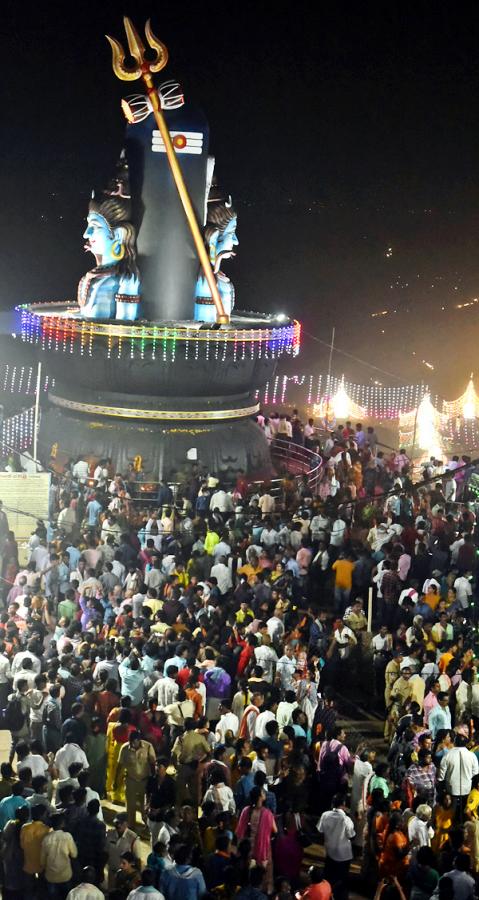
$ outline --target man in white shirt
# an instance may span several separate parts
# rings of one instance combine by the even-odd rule
[[[8,695],[11,693],[11,685],[12,675],[10,662],[4,651],[5,651],[5,646],[3,642],[0,642],[0,702],[2,710],[6,707]]]
[[[258,505],[263,517],[264,518],[274,512],[275,508],[275,500],[268,491],[264,491],[266,492],[259,498]]]
[[[271,523],[266,524],[262,531],[260,537],[260,543],[267,549],[273,547],[277,545],[279,541],[279,537],[278,533],[274,528]]]
[[[316,437],[316,430],[314,424],[314,419],[310,418],[307,423],[304,427],[303,432],[305,447],[310,448],[314,446],[317,442]]]
[[[179,689],[179,687],[175,680],[178,671],[177,667],[171,667],[165,673],[165,677],[155,682],[148,692],[149,697],[156,697],[160,709],[176,701]]]
[[[263,709],[258,715],[256,719],[255,728],[255,737],[259,739],[264,741],[267,737],[267,733],[266,728],[267,723],[276,719],[275,712],[271,709]]]
[[[226,558],[222,555],[211,569],[210,576],[216,578],[219,590],[222,595],[226,594],[232,589],[233,585],[231,573],[229,568],[226,563]]]
[[[479,765],[476,755],[467,748],[467,738],[460,734],[456,734],[454,747],[449,750],[443,757],[440,764],[437,781],[445,783],[446,790],[455,798],[464,800],[470,792],[473,775],[479,774]]]
[[[294,656],[294,650],[290,645],[286,645],[284,649],[284,655],[278,659],[276,666],[276,671],[279,675],[281,680],[281,686],[284,691],[291,689],[293,682],[293,676],[296,670],[296,660]]]
[[[357,640],[353,632],[349,627],[345,626],[342,620],[337,620],[337,626],[333,634],[336,646],[339,648],[339,655],[341,659],[345,659],[349,654],[349,647],[357,644]]]
[[[72,742],[66,744],[57,751],[54,760],[54,765],[58,772],[58,779],[65,779],[69,778],[69,768],[72,763],[81,763],[84,769],[89,769],[89,764],[86,755],[78,744]]]
[[[87,462],[83,459],[79,458],[75,464],[72,469],[72,474],[76,481],[77,481],[81,484],[85,483],[85,482],[89,475],[89,466]]]
[[[434,831],[429,824],[432,816],[432,807],[425,803],[421,803],[416,810],[416,814],[410,817],[408,821],[407,828],[408,837],[410,842],[411,849],[416,850],[421,847],[430,846],[432,837],[434,836]]]
[[[340,794],[333,798],[332,809],[322,814],[317,827],[320,834],[324,835],[324,842],[326,853],[324,872],[325,879],[335,886],[335,892],[340,896],[347,895],[347,888],[349,868],[353,857],[352,846],[352,840],[356,834],[352,819],[346,813],[345,800],[344,795]]]
[[[32,778],[39,776],[47,776],[49,765],[41,754],[32,752],[27,753],[29,754],[23,756],[22,760],[17,762],[17,772],[19,772],[25,768],[30,768],[32,774]]]
[[[65,532],[66,535],[70,535],[76,525],[76,513],[74,509],[69,506],[64,506],[58,514],[57,521],[57,527]]]
[[[82,586],[87,577],[86,565],[84,560],[79,560],[77,567],[70,572],[70,583],[77,580],[79,588]],[[114,566],[113,569],[114,573],[117,574],[115,571]]]
[[[460,548],[464,545],[465,541],[462,535],[456,539],[450,546],[451,560],[452,565],[456,565],[458,560],[458,556]]]
[[[219,543],[213,548],[213,555],[215,562],[219,561],[220,557],[224,557],[227,559],[231,552],[231,548],[229,544],[222,538]]]
[[[31,668],[34,674],[40,674],[41,668],[41,661],[35,654],[28,650],[17,653],[13,658],[11,668],[12,675],[16,674],[23,669],[23,664],[25,659],[30,659],[32,664]]]
[[[456,578],[454,582],[454,587],[456,591],[455,607],[459,609],[467,609],[469,606],[469,599],[472,595],[473,592],[471,582],[467,575],[461,575]]]
[[[329,455],[333,449],[335,445],[335,441],[334,432],[332,432],[328,438],[326,440],[324,444],[324,448],[323,448],[325,456]]]
[[[231,496],[222,489],[220,488],[213,493],[210,500],[210,505],[209,507],[211,512],[217,510],[222,513],[233,511],[233,504]]]
[[[207,790],[203,798],[203,802],[212,801],[224,812],[228,812],[233,816],[236,811],[236,806],[232,790],[223,782],[223,773],[214,771],[211,777],[211,785]]]
[[[46,543],[43,539],[33,550],[30,557],[30,561],[35,563],[37,573],[42,572],[49,567],[50,561],[50,555]]]
[[[392,635],[389,633],[386,625],[381,625],[378,633],[372,638],[372,645],[374,657],[382,655],[392,651],[392,646],[393,642]]]
[[[311,540],[316,541],[325,540],[330,530],[330,523],[329,518],[320,512],[311,519],[310,527],[311,533]]]
[[[266,621],[269,636],[272,642],[280,643],[285,633],[285,628],[283,620],[284,612],[282,606],[277,606],[274,611],[274,614]]]
[[[284,729],[284,727],[291,724],[292,716],[294,709],[298,708],[295,692],[292,690],[285,691],[285,699],[279,702],[276,717],[280,731]]]
[[[375,759],[375,751],[363,751],[360,756],[356,755],[353,771],[351,790],[350,811],[352,816],[356,815],[360,802],[365,800],[364,794],[366,788],[367,792],[368,781],[373,773],[373,767],[369,759]]]
[[[225,700],[220,703],[219,708],[220,718],[217,724],[215,732],[215,739],[216,743],[222,745],[226,743],[225,736],[227,731],[231,731],[236,739],[239,729],[239,720],[237,716],[231,712],[231,701]]]
[[[27,658],[26,663],[26,667],[21,669],[16,672],[13,678],[13,690],[17,691],[19,682],[23,680],[27,682],[29,691],[33,691],[36,676],[31,667],[30,661]]]
[[[392,532],[385,523],[380,523],[380,524],[371,528],[367,537],[367,542],[370,546],[373,552],[377,552],[381,550],[382,546],[390,541],[392,536]]]
[[[335,547],[342,547],[344,542],[345,533],[347,528],[346,522],[338,516],[333,523],[331,529],[330,546]]]
[[[263,635],[261,646],[255,648],[254,653],[256,665],[262,666],[264,680],[269,683],[273,682],[276,664],[278,660],[277,654],[271,646],[271,639],[269,635]]]
[[[101,540],[105,542],[109,536],[112,536],[115,544],[119,544],[121,535],[121,527],[114,515],[109,515],[103,522],[101,532]]]

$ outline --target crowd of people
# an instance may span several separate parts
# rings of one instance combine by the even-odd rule
[[[148,509],[136,496],[137,469],[115,474],[107,460],[78,459],[51,483],[50,523],[38,522],[30,538],[27,563],[20,567],[15,537],[0,503],[3,608],[0,617],[0,710],[11,739],[10,756],[0,770],[0,817],[3,898],[118,898],[278,900],[346,900],[353,872],[363,896],[394,900],[473,900],[479,867],[479,697],[475,603],[478,534],[475,502],[465,500],[465,468],[456,457],[446,464],[430,459],[424,469],[429,483],[414,486],[406,452],[381,453],[374,429],[346,423],[320,441],[313,422],[302,428],[293,414],[287,440],[298,440],[321,454],[323,465],[319,488],[313,492],[306,478],[286,477],[276,498],[265,484],[256,492],[241,472],[231,485],[193,466],[175,487],[162,480]],[[377,736],[364,739],[358,726],[345,733],[344,714],[373,722]]]

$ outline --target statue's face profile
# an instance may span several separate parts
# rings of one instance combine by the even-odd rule
[[[105,218],[99,214],[94,212],[90,212],[87,218],[87,227],[83,235],[85,242],[85,250],[91,252],[95,257],[97,265],[111,265],[117,263],[122,257],[124,253],[124,249],[123,244],[118,234],[118,230],[114,231],[110,228]]]
[[[238,246],[239,242],[236,234],[237,222],[237,218],[235,215],[228,223],[223,231],[219,233],[216,240],[215,267],[215,272],[218,271],[222,261],[229,258],[234,255],[234,247]]]

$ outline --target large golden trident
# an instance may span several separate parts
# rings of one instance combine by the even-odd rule
[[[145,34],[148,44],[156,53],[156,59],[153,63],[145,59],[145,48],[129,17],[124,17],[124,23],[130,54],[136,62],[135,68],[128,68],[125,64],[125,53],[119,41],[107,35],[107,39],[112,47],[112,62],[114,74],[121,80],[128,81],[142,79],[146,87],[156,122],[165,146],[168,161],[189,225],[200,262],[216,308],[216,321],[220,324],[228,324],[229,318],[225,312],[211,265],[184,178],[172,142],[169,130],[164,117],[157,91],[153,83],[152,74],[160,71],[166,66],[168,59],[168,49],[152,32],[150,20],[145,23]]]

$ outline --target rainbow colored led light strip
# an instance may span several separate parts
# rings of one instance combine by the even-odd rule
[[[133,357],[158,359],[171,365],[182,348],[183,359],[202,357],[206,359],[225,360],[228,349],[234,361],[250,358],[277,358],[285,354],[296,356],[300,348],[301,324],[297,321],[279,327],[245,328],[231,326],[226,328],[200,330],[192,325],[183,324],[173,325],[105,323],[77,318],[73,316],[44,312],[45,308],[58,307],[74,310],[76,305],[65,302],[59,303],[23,305],[16,308],[20,315],[20,333],[23,341],[32,344],[40,344],[43,349],[73,353],[79,349],[81,355],[92,356],[94,349],[105,348],[108,358],[114,355],[120,358],[124,352]],[[43,311],[35,312],[35,305]]]

